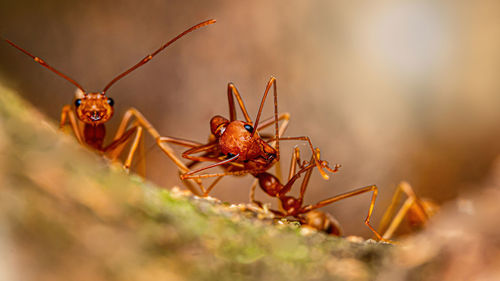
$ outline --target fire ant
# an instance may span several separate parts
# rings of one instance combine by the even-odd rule
[[[76,138],[81,144],[85,144],[114,160],[120,155],[124,147],[135,133],[135,137],[133,141],[123,166],[127,170],[129,169],[135,152],[137,149],[141,140],[143,128],[147,130],[156,140],[160,135],[156,130],[137,109],[133,108],[128,109],[123,117],[113,140],[109,145],[103,145],[105,134],[105,123],[112,117],[114,110],[114,100],[106,95],[106,93],[114,83],[151,60],[151,59],[170,45],[185,35],[199,28],[215,23],[216,21],[212,19],[195,25],[181,33],[163,45],[153,53],[145,57],[136,64],[117,76],[108,83],[101,92],[86,92],[82,86],[74,80],[51,66],[42,59],[31,54],[8,39],[3,39],[9,44],[31,58],[36,62],[73,84],[77,89],[73,106],[65,105],[62,110],[61,114],[60,127],[63,128],[68,121]],[[158,143],[160,147],[176,164],[183,171],[189,171],[180,160],[175,157],[170,147],[162,143]],[[132,117],[137,118],[130,129],[126,129],[128,124]]]
[[[390,239],[405,217],[409,224],[410,229],[415,231],[424,228],[428,220],[438,212],[439,206],[431,200],[426,198],[419,198],[415,193],[409,183],[405,182],[401,182],[397,187],[392,199],[391,203],[384,214],[378,230],[382,235],[384,239]],[[404,202],[395,216],[396,206],[400,203],[403,192],[409,197]]]
[[[210,119],[211,136],[210,141],[204,144],[171,137],[160,137],[157,142],[167,142],[191,148],[182,153],[182,157],[194,161],[187,165],[191,167],[200,162],[215,161],[216,163],[202,168],[181,174],[181,180],[192,179],[199,181],[203,178],[218,177],[206,190],[201,184],[200,186],[205,197],[223,176],[230,175],[258,174],[267,170],[280,160],[280,141],[287,140],[293,140],[306,141],[313,152],[314,148],[308,136],[294,137],[282,137],[290,117],[289,113],[278,114],[276,78],[271,77],[268,82],[262,98],[255,122],[250,118],[239,92],[232,82],[228,84],[227,90],[229,109],[229,119],[218,115]],[[273,88],[274,102],[274,116],[260,122],[261,115],[266,98],[271,88]],[[332,170],[326,165],[322,165],[318,158],[314,157],[314,162],[324,179],[330,178],[323,169]],[[276,128],[273,136],[268,138],[259,136],[259,131],[272,125]],[[196,174],[201,171],[221,165],[226,170],[222,173]],[[246,121],[237,120],[234,97],[236,99]],[[192,156],[197,153],[204,153],[200,156]],[[282,121],[281,127],[277,124]]]
[[[252,186],[250,195],[251,201],[261,207],[264,204],[254,199],[255,189],[258,183],[261,189],[268,195],[279,199],[281,210],[269,210],[279,217],[284,218],[290,216],[295,218],[304,225],[333,235],[340,236],[342,232],[339,223],[330,214],[315,210],[341,200],[361,194],[372,191],[371,201],[367,217],[366,216],[365,223],[378,239],[387,242],[387,239],[384,238],[371,226],[370,221],[378,191],[377,185],[373,185],[360,188],[326,199],[311,205],[304,205],[303,202],[304,195],[310,179],[315,164],[312,163],[314,158],[319,159],[319,149],[315,150],[314,154],[309,162],[305,161],[301,164],[299,148],[295,148],[291,161],[289,174],[287,183],[283,185],[278,178],[271,174],[266,172],[256,174],[257,181]],[[292,186],[295,181],[305,172],[298,198],[286,195],[291,191]],[[337,165],[332,169],[334,173],[341,166]],[[324,161],[320,160],[321,165],[326,165]],[[295,172],[298,166],[299,171]]]

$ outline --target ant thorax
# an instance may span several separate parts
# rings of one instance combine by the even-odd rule
[[[114,111],[113,106],[114,103],[112,99],[107,97],[102,93],[84,93],[79,89],[76,90],[74,103],[76,114],[81,121],[88,124],[97,125],[104,123],[109,120],[112,116]]]

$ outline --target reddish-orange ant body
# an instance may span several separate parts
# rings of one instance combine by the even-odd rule
[[[290,216],[295,218],[304,225],[333,235],[339,236],[342,232],[339,223],[329,214],[316,210],[317,209],[341,200],[361,194],[372,191],[372,197],[365,223],[376,236],[379,240],[386,241],[371,225],[370,221],[378,191],[377,186],[373,185],[360,188],[323,200],[312,205],[303,205],[304,195],[310,179],[315,164],[312,163],[314,157],[319,159],[319,149],[315,150],[314,154],[309,162],[305,161],[301,164],[299,149],[295,148],[291,161],[289,174],[287,183],[283,185],[278,178],[271,174],[266,172],[256,174],[257,181],[253,184],[250,195],[251,201],[261,207],[264,205],[255,199],[255,190],[257,183],[266,194],[272,197],[276,197],[279,201],[282,210],[269,210],[276,215],[283,218]],[[288,195],[295,181],[305,172],[298,198]],[[336,172],[340,165],[336,165],[332,170]],[[300,169],[296,172],[297,167]]]
[[[116,82],[136,69],[147,63],[155,56],[176,41],[185,35],[199,28],[215,23],[215,20],[207,20],[188,29],[178,35],[163,45],[153,53],[145,57],[136,64],[110,81],[101,92],[86,92],[82,86],[74,80],[51,66],[42,59],[33,55],[9,40],[3,39],[9,44],[33,59],[33,60],[71,83],[78,88],[75,95],[74,106],[67,105],[63,107],[61,115],[60,127],[62,128],[68,120],[76,138],[81,144],[85,144],[114,160],[120,155],[124,147],[135,133],[135,137],[132,143],[128,154],[124,163],[124,168],[129,169],[135,152],[141,140],[143,128],[147,130],[156,140],[161,136],[137,109],[131,108],[126,111],[113,140],[110,144],[104,146],[105,128],[105,123],[113,116],[114,108],[114,100],[106,96],[107,90]],[[160,147],[178,166],[184,172],[188,170],[180,160],[176,158],[169,147],[159,142]],[[133,116],[137,119],[128,130],[127,126]]]
[[[158,142],[166,142],[191,147],[181,155],[185,158],[194,161],[187,166],[191,167],[200,162],[213,161],[217,163],[195,170],[187,172],[181,175],[181,179],[193,179],[198,181],[203,178],[218,177],[209,188],[205,189],[200,185],[205,196],[209,193],[214,186],[223,176],[230,175],[258,174],[267,170],[280,160],[279,142],[283,140],[295,140],[306,141],[313,152],[314,148],[308,136],[296,137],[281,137],[288,124],[290,114],[286,113],[278,115],[277,94],[276,78],[272,77],[268,82],[254,123],[249,116],[240,94],[233,83],[229,83],[227,89],[229,108],[229,119],[219,115],[215,116],[210,120],[211,140],[207,144],[203,144],[171,137],[160,137]],[[260,123],[260,119],[266,98],[271,88],[273,88],[274,100],[274,116],[265,120]],[[320,162],[317,158],[313,156],[315,165],[320,171],[323,178],[329,179],[324,169],[331,170],[325,161]],[[272,125],[275,127],[274,136],[265,140],[259,135],[258,131]],[[226,170],[221,173],[197,174],[201,171],[221,165]],[[246,121],[237,120],[235,102],[235,97]],[[200,156],[192,156],[197,153],[204,153]],[[277,124],[282,121],[281,127]]]

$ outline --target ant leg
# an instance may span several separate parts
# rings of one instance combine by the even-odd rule
[[[160,135],[158,132],[151,124],[138,110],[134,108],[129,108],[125,113],[120,124],[115,136],[114,140],[119,139],[124,132],[128,124],[132,117],[136,118],[138,124],[140,124],[143,128],[147,130],[152,137],[156,140],[157,144],[164,153],[176,164],[179,169],[183,172],[190,171],[174,154],[172,148],[168,144],[158,141]]]
[[[135,125],[123,133],[120,138],[117,139],[112,142],[105,147],[104,147],[102,151],[113,161],[116,160],[121,153],[124,147],[130,139],[130,138],[134,133],[138,131],[140,126]],[[142,127],[141,129],[141,135],[142,133]]]
[[[300,163],[300,149],[297,147],[295,147],[292,155],[289,173],[288,180],[289,182],[294,175],[295,176],[297,163]]]
[[[227,89],[228,99],[230,120],[231,122],[236,120],[236,113],[234,100],[233,95],[235,96],[241,109],[246,121],[249,123],[253,123],[250,117],[249,116],[247,111],[240,94],[234,84],[230,82]]]
[[[239,154],[227,159],[208,166],[192,171],[186,172],[188,173],[181,174],[181,179],[197,178],[201,178],[214,177],[222,175],[223,174],[211,174],[197,175],[193,175],[201,171],[215,167],[230,163],[231,162],[235,160],[239,157]],[[226,172],[228,175],[233,172]],[[243,170],[242,171],[238,171],[238,172],[242,172]]]
[[[293,185],[298,178],[300,178],[301,174],[306,173],[303,181],[301,185],[300,196],[300,200],[302,200],[311,175],[312,171],[315,166],[316,165],[310,164],[306,165],[308,166],[303,167],[289,179],[289,180],[283,187],[279,192],[278,197],[279,198],[287,194],[291,189]]]
[[[280,126],[278,132],[278,138],[282,136],[287,128],[289,123],[290,115],[289,113],[284,113],[279,115],[277,120],[273,117],[267,119],[262,122],[259,126],[258,130],[264,129],[265,128],[282,120],[283,120],[283,122]],[[276,176],[281,182],[282,180],[281,167],[280,161],[278,161],[275,165]],[[268,142],[272,147],[275,147],[275,142],[276,136],[272,137],[271,135]],[[264,136],[262,135],[262,137],[266,137]]]
[[[174,144],[187,147],[192,148],[198,147],[203,145],[203,144],[193,141],[181,139],[179,138],[164,136],[166,137],[161,137],[156,141],[159,142],[165,142]]]
[[[307,187],[313,170],[312,171],[313,166],[310,164],[311,168],[307,170],[306,174],[304,175],[304,179],[302,182],[299,195],[299,201],[303,202],[302,201]],[[312,163],[313,159],[314,156],[312,156],[310,161],[309,163]],[[298,148],[295,149],[298,151]]]
[[[139,155],[137,160],[136,160],[135,164],[130,164],[135,166],[136,173],[140,175],[144,178],[146,177],[146,157],[145,140],[145,136],[142,131],[143,129],[141,126],[141,136],[139,140],[138,151]]]
[[[183,174],[181,175],[181,179],[198,179],[216,177],[232,175],[237,176],[249,174],[262,172],[262,170],[260,169],[248,169],[250,170],[229,171],[218,173],[206,174],[196,175],[192,173],[196,172],[200,172],[198,171],[193,171],[189,173]],[[206,167],[202,170],[206,169],[211,168],[216,166],[214,165],[212,166]],[[232,160],[232,158],[227,160],[226,160],[221,164],[226,164],[228,160]],[[220,161],[217,166],[220,165]]]
[[[71,126],[73,132],[79,143],[83,145],[84,143],[80,127],[77,119],[70,105],[66,105],[62,108],[60,124],[60,128],[62,129],[68,120]]]
[[[255,191],[258,184],[258,179],[254,179],[254,180],[251,187],[249,196],[250,198],[250,202],[256,204],[258,207],[263,208],[263,203],[255,199]]]
[[[166,142],[191,148],[183,153],[184,158],[192,160],[192,162],[186,167],[192,166],[200,162],[205,161],[217,161],[220,159],[211,157],[203,156],[192,156],[189,154],[200,153],[198,152],[208,151],[207,153],[215,147],[213,143],[206,144],[204,145],[198,142],[171,137],[161,137],[156,141],[160,143]],[[211,183],[209,187],[206,190],[201,183],[201,181],[197,181],[203,194],[201,195],[204,197],[208,195],[209,193],[222,178],[220,177]],[[181,172],[187,173],[191,171],[190,170]]]
[[[319,149],[314,149],[311,141],[309,137],[305,136],[301,136],[299,137],[280,137],[279,140],[298,140],[307,141],[312,152],[314,157],[314,161],[319,170],[321,175],[325,180],[329,179],[329,177],[326,173],[323,168],[324,168],[332,172],[336,172],[338,168],[336,165],[336,167],[332,169],[328,167],[328,163],[325,161],[320,160],[318,156],[319,152]]]
[[[402,184],[404,183],[400,183],[396,188],[392,198],[391,203],[387,208],[383,216],[380,224],[379,225],[379,229],[380,233],[382,233],[386,231],[392,218],[393,218],[397,206],[401,200],[401,198],[403,191]],[[411,197],[413,196],[408,196]]]
[[[277,120],[273,117],[263,121],[259,126],[259,129],[263,129],[273,124],[277,124],[279,121],[283,120],[283,121],[279,128],[278,133],[278,137],[281,137],[284,133],[288,126],[290,115],[289,113],[284,113],[279,115]],[[280,182],[281,180],[282,182],[281,163],[279,160],[275,165],[276,176]],[[275,141],[270,141],[269,144],[273,147],[275,147]],[[279,147],[277,147],[278,151]]]
[[[199,162],[200,161],[218,161],[221,160],[217,157],[196,156],[192,156],[192,154],[203,152],[206,152],[217,151],[217,146],[218,144],[214,142],[206,144],[197,146],[190,149],[182,153],[182,157],[190,160]],[[189,170],[185,171],[189,173]]]
[[[415,203],[414,198],[408,197],[410,198],[407,198],[398,212],[394,217],[391,223],[385,232],[384,231],[382,235],[384,239],[390,239],[394,233],[396,229],[397,229],[407,213],[414,203]]]
[[[127,110],[123,116],[114,138],[115,140],[119,138],[123,134],[127,127],[129,122],[134,116],[137,121],[136,122],[145,128],[155,140],[159,138],[160,134],[158,132],[146,118],[136,109],[132,107]]]
[[[211,184],[204,192],[203,196],[206,197],[215,186],[223,177],[224,176],[221,176],[219,177],[211,183]]]
[[[189,170],[181,160],[175,156],[171,147],[166,143],[158,141],[161,137],[157,130],[150,123],[136,108],[131,108],[126,111],[124,115],[117,131],[115,135],[115,140],[119,139],[123,135],[128,124],[131,119],[135,117],[137,123],[141,126],[156,140],[157,144],[162,151],[171,159],[181,172],[185,173]],[[185,182],[186,185],[191,192],[199,196],[199,192],[194,188],[192,183],[190,181],[189,183]],[[203,191],[202,183],[198,181],[196,183]]]
[[[135,125],[128,130],[118,139],[114,141],[107,146],[103,150],[104,154],[108,156],[112,161],[116,160],[123,150],[125,146],[129,141],[135,132],[135,136],[132,143],[126,158],[123,164],[124,169],[128,172],[131,166],[132,161],[136,151],[139,147],[140,144],[141,146],[140,152],[144,153],[144,150],[142,149],[143,143],[143,127]],[[143,177],[145,177],[146,172],[145,169],[145,164],[143,160],[141,160],[141,168],[138,169],[137,173]]]
[[[139,146],[142,139],[143,133],[143,128],[139,126],[138,125],[136,134],[124,163],[124,167],[128,170],[129,170],[131,165],[133,156]]]
[[[363,188],[356,189],[352,191],[341,194],[319,202],[314,205],[308,205],[304,207],[299,211],[302,213],[306,213],[310,211],[330,204],[350,197],[356,196],[360,194],[368,192],[373,191],[373,192],[369,209],[368,214],[365,220],[365,223],[368,227],[375,235],[378,239],[382,241],[389,242],[388,240],[384,238],[371,226],[370,221],[371,216],[373,211],[376,198],[378,193],[378,189],[376,185],[370,185],[372,186],[361,187]]]
[[[128,172],[130,168],[132,163],[133,157],[138,148],[143,145],[143,127],[136,125],[130,129],[119,139],[113,142],[104,149],[105,152],[109,152],[110,157],[112,160],[116,159],[121,152],[125,144],[128,142],[134,131],[136,133],[126,158],[123,165],[124,169]],[[138,174],[145,178],[145,164],[142,164],[139,170]],[[145,163],[142,159],[140,163]],[[140,150],[144,153],[143,149]]]
[[[279,115],[277,120],[276,121],[274,117],[271,117],[261,122],[261,123],[257,129],[257,130],[261,130],[268,127],[276,122],[283,121],[279,128],[278,136],[281,137],[284,133],[288,126],[290,118],[290,114],[288,113],[283,113]]]
[[[251,187],[250,196],[251,203],[252,203],[256,204],[259,208],[264,209],[264,203],[255,199],[255,191],[258,184],[258,179],[255,179]],[[268,210],[273,213],[275,215],[280,217],[284,217],[287,215],[281,211],[270,209]]]
[[[391,237],[402,221],[410,208],[416,203],[422,213],[422,221],[427,219],[424,209],[418,203],[418,199],[416,195],[410,185],[406,182],[401,182],[397,187],[392,199],[391,203],[384,214],[381,222],[379,228],[379,232],[383,233],[383,238],[388,239]],[[408,197],[403,204],[397,214],[393,216],[396,210],[396,207],[400,201],[401,193],[405,193]],[[389,223],[392,217],[392,220],[390,224]]]

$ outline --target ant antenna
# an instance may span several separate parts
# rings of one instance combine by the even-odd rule
[[[267,85],[263,96],[261,102],[257,115],[254,126],[254,128],[258,128],[258,125],[265,101],[270,90],[272,85],[274,87],[274,91],[276,94],[276,78],[272,76],[270,80],[269,80]],[[277,117],[277,97],[275,93],[274,97],[275,117],[275,119],[279,119]],[[278,125],[279,124],[275,123],[276,131],[278,130]],[[252,131],[252,136],[255,134],[256,130]],[[279,148],[279,143],[278,146]]]
[[[198,24],[186,30],[175,37],[162,46],[153,53],[149,55],[148,55],[136,64],[127,70],[116,77],[107,84],[103,90],[102,93],[103,94],[116,82],[136,69],[143,65],[149,61],[156,55],[173,43],[185,35],[199,28],[212,24],[216,22],[216,20],[212,19],[211,19]]]
[[[67,80],[68,81],[74,85],[84,93],[86,93],[86,92],[80,84],[79,84],[74,80],[56,69],[49,65],[42,59],[33,55],[27,51],[17,45],[8,39],[2,38],[3,39],[12,46],[14,47],[25,54],[29,56],[36,62],[48,69]]]

